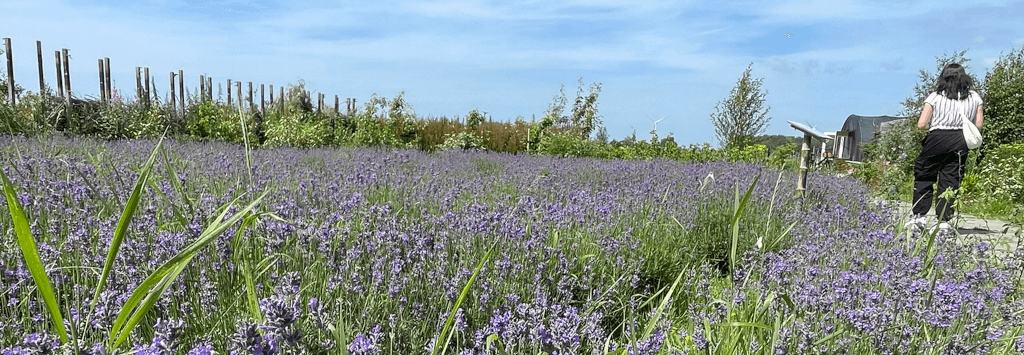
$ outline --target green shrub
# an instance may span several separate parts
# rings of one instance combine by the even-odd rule
[[[481,149],[483,148],[483,139],[474,133],[466,131],[461,131],[463,132],[454,133],[448,136],[442,144],[437,148],[441,150],[458,150]]]
[[[983,131],[986,147],[995,147],[1006,144],[1017,144],[1024,143],[1024,46],[1020,50],[1016,51],[1012,49],[1008,55],[997,59],[992,72],[986,72],[986,89],[983,96],[983,105],[985,125]]]
[[[980,167],[980,178],[977,184],[979,190],[986,192],[995,198],[1004,198],[1015,203],[1024,203],[1024,144],[1002,145],[991,152]]]
[[[542,137],[537,146],[537,152],[544,154],[558,156],[608,158],[615,156],[614,152],[605,145],[599,142],[583,139],[575,132],[567,131],[561,132],[550,132]]]
[[[761,144],[753,144],[755,145],[750,145],[740,148],[731,147],[725,150],[725,159],[730,162],[766,163],[768,158],[766,146]]]

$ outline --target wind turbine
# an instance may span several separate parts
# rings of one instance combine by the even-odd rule
[[[657,131],[657,124],[665,119],[669,117],[670,116],[667,116],[663,118],[658,120],[654,120],[650,118],[648,119],[651,120],[654,124],[654,131]]]

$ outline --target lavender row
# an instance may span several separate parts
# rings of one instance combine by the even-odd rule
[[[979,246],[961,246],[945,236],[939,240],[935,265],[926,272],[911,263],[921,260],[890,227],[897,222],[890,207],[874,203],[865,187],[851,180],[813,174],[805,199],[793,198],[793,176],[755,165],[715,163],[687,164],[664,160],[630,162],[462,152],[430,154],[414,151],[273,149],[254,151],[251,186],[243,148],[215,143],[168,142],[169,165],[158,159],[155,175],[161,195],[149,190],[117,262],[115,274],[94,315],[81,314],[96,281],[91,268],[101,267],[120,210],[154,141],[97,142],[59,137],[43,140],[4,137],[5,171],[18,188],[51,279],[72,309],[68,322],[93,331],[85,344],[98,344],[126,296],[158,265],[194,239],[218,207],[242,192],[268,189],[267,208],[288,221],[267,220],[244,232],[242,245],[233,244],[233,229],[202,254],[162,300],[148,325],[132,337],[139,351],[273,353],[336,351],[343,347],[353,353],[417,353],[430,348],[451,306],[485,251],[493,245],[498,252],[481,272],[457,315],[451,350],[467,354],[484,353],[488,337],[496,334],[509,352],[602,353],[606,342],[639,353],[664,353],[708,346],[699,340],[724,336],[699,332],[696,324],[734,321],[744,312],[721,312],[715,298],[732,298],[737,309],[753,308],[765,294],[787,295],[794,307],[773,307],[769,315],[796,319],[775,328],[783,339],[778,350],[804,349],[839,329],[849,330],[826,345],[886,352],[907,337],[893,337],[868,345],[866,336],[926,331],[966,334],[957,344],[992,343],[1021,329],[1011,310],[1020,301],[1012,263],[991,263],[977,256]],[[0,348],[26,349],[46,342],[46,324],[16,247],[0,251]],[[640,303],[687,269],[694,281],[672,304],[668,318],[647,339],[636,339],[636,326],[650,308]],[[737,277],[724,268],[729,232],[723,222],[731,214],[735,193],[751,184],[760,175],[741,223],[740,254],[747,250]],[[247,304],[243,271],[255,272],[259,316]],[[756,239],[774,240],[793,222],[795,227],[775,245],[758,249]],[[942,274],[937,292],[922,292],[922,283]],[[1000,336],[968,337],[981,324]],[[166,176],[171,169],[185,186],[181,195]],[[13,233],[5,232],[4,245],[15,245]]]

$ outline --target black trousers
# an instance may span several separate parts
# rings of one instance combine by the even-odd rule
[[[914,204],[912,210],[915,215],[924,216],[930,210],[935,194],[933,185],[937,182],[939,195],[949,189],[959,189],[964,175],[968,153],[968,149],[962,130],[935,130],[928,133],[922,143],[922,150],[915,162],[914,171],[915,178],[914,191]],[[935,203],[935,212],[940,221],[949,221],[954,215],[953,205],[954,199],[940,199]]]

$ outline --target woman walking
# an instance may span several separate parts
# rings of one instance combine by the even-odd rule
[[[949,189],[959,189],[964,173],[968,152],[968,147],[963,134],[964,125],[974,124],[980,129],[983,124],[982,100],[979,94],[971,88],[974,84],[961,65],[954,63],[944,67],[938,80],[935,91],[928,96],[917,124],[917,129],[929,131],[922,143],[922,151],[915,161],[914,172],[915,177],[913,215],[907,224],[921,230],[926,224],[925,216],[931,208],[935,194],[933,185],[937,182],[939,196]],[[951,227],[948,222],[953,216],[953,199],[940,198],[935,204],[935,212],[941,229],[947,230]]]

